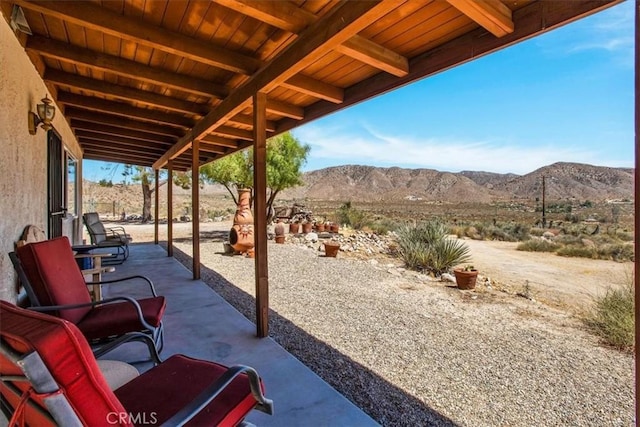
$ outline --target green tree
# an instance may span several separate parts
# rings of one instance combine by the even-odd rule
[[[267,208],[269,213],[273,212],[273,204],[278,194],[282,191],[302,184],[302,167],[305,163],[310,150],[310,146],[302,143],[289,132],[268,139],[266,154],[267,196]],[[231,195],[233,199],[237,204],[237,190],[241,188],[253,188],[253,149],[249,149],[238,152],[201,167],[201,175],[209,182],[216,182],[223,185]]]

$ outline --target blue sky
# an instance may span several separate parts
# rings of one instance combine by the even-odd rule
[[[295,129],[294,136],[312,147],[305,171],[346,164],[433,169],[445,171],[477,170],[504,173],[526,174],[540,167],[560,161],[587,163],[601,166],[634,167],[634,1],[628,1],[598,14],[362,103]],[[102,177],[98,162],[84,161],[86,179]]]

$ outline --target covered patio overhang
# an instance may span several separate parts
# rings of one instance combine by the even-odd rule
[[[254,146],[255,212],[266,212],[266,139],[341,109],[553,29],[616,4],[622,0],[576,1],[427,0],[315,1],[194,0],[182,2],[90,1],[2,1],[3,16],[17,28],[16,34],[77,137],[84,158],[146,166],[170,171],[191,171],[195,183],[200,166],[247,147]],[[265,215],[255,215],[255,254],[258,336],[268,336],[268,275]],[[198,186],[193,184],[193,278],[200,278]],[[168,225],[168,253],[172,255],[171,220]]]

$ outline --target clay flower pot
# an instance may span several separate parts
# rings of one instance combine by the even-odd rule
[[[474,269],[469,270],[463,269],[455,269],[454,273],[459,290],[470,290],[475,288],[477,279],[478,271]]]
[[[330,231],[334,233],[338,233],[339,231],[339,224],[333,223],[332,223],[330,227]]]
[[[324,242],[325,254],[326,257],[336,257],[340,249],[340,243],[336,242]]]
[[[325,224],[323,223],[318,223],[315,225],[317,233],[318,232],[324,232],[325,230]]]
[[[300,229],[300,224],[298,223],[290,223],[289,226],[289,233],[291,234],[295,234],[299,233]]]
[[[275,238],[275,242],[278,244],[284,244],[285,240],[285,236],[283,235],[276,235]]]
[[[313,228],[313,224],[311,222],[307,222],[302,224],[302,232],[305,234],[311,233]]]

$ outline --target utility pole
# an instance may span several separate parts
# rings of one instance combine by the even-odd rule
[[[542,225],[543,229],[546,228],[546,207],[545,202],[546,184],[545,177],[543,174],[542,179]]]

